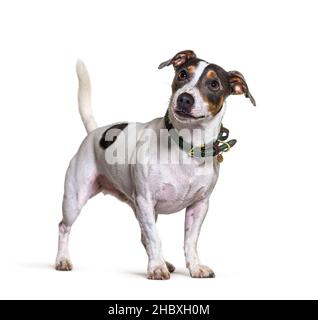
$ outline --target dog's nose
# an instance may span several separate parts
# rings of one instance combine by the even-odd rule
[[[177,102],[177,108],[181,110],[186,112],[190,112],[192,107],[193,107],[194,103],[194,99],[192,95],[188,93],[183,93],[178,97]]]

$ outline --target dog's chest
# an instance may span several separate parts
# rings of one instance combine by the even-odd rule
[[[212,163],[202,168],[194,168],[193,165],[170,165],[163,168],[161,166],[160,175],[154,172],[151,178],[152,189],[154,190],[153,196],[156,202],[155,209],[157,213],[170,214],[182,210],[195,202],[203,199],[209,196],[213,189],[216,183],[218,175],[218,167]]]

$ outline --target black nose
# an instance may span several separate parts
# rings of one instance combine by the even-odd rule
[[[188,93],[183,93],[178,97],[177,102],[177,107],[178,109],[189,113],[194,104],[194,99],[192,95]]]

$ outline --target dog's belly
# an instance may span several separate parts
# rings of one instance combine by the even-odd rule
[[[155,208],[156,213],[161,214],[168,214],[177,212],[187,207],[193,203],[202,199],[207,196],[207,192],[206,187],[202,186],[195,190],[191,190],[191,185],[188,190],[181,190],[181,191],[177,189],[173,186],[169,184],[164,184],[161,191],[158,196]]]

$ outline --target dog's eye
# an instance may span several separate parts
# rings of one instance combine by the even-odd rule
[[[219,91],[220,85],[218,81],[219,80],[213,80],[209,83],[209,88],[213,91],[217,91],[218,89]]]
[[[179,72],[178,76],[178,80],[183,81],[187,79],[188,75],[186,71],[184,70],[183,70]]]

